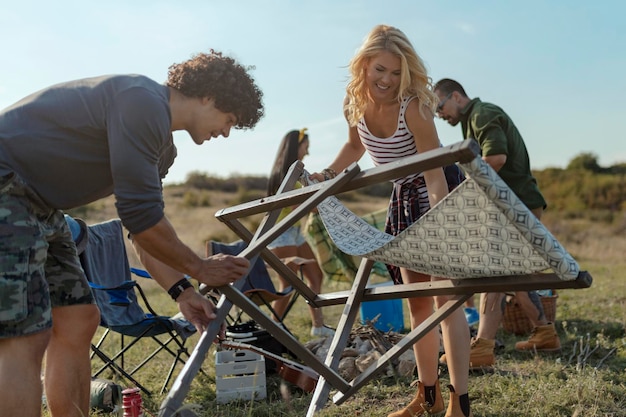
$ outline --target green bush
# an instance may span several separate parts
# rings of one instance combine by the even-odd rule
[[[188,190],[184,193],[183,198],[183,205],[187,207],[209,207],[211,204],[210,197],[210,193],[205,191]]]

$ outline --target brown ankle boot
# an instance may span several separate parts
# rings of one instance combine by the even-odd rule
[[[418,417],[428,413],[429,416],[438,414],[444,411],[444,405],[439,383],[439,381],[436,382],[435,387],[435,404],[428,404],[425,397],[425,388],[422,382],[418,381],[418,389],[414,398],[407,406],[407,407],[399,411],[389,414],[388,417]]]
[[[552,352],[559,351],[561,348],[560,340],[558,336],[553,323],[548,323],[547,325],[539,326],[534,328],[528,341],[516,342],[515,349],[519,351],[525,351]]]
[[[446,413],[445,417],[474,417],[470,409],[470,415],[466,416],[463,412],[460,405],[459,395],[456,394],[452,385],[447,386],[450,390],[450,399]]]
[[[495,346],[495,340],[478,338],[471,341],[470,354],[470,370],[492,367],[495,362],[495,356],[494,352]],[[447,364],[447,359],[445,354],[440,357],[439,362],[442,364]]]

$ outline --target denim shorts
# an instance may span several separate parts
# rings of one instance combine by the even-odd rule
[[[300,230],[300,225],[295,225],[297,226],[292,226],[270,244],[268,246],[269,249],[273,249],[281,247],[294,246],[298,247],[302,245],[306,242]]]
[[[62,211],[50,208],[17,174],[10,174],[0,178],[0,272],[0,338],[8,338],[35,333],[52,327],[51,311],[52,307],[80,304],[90,304],[94,302],[92,294],[76,253],[76,248]]]

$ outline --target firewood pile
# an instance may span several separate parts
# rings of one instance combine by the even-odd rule
[[[355,378],[383,355],[401,339],[403,335],[392,331],[382,332],[375,327],[376,317],[362,325],[356,325],[351,331],[347,345],[342,353],[342,357],[339,363],[338,371],[343,378],[349,381]],[[415,369],[415,361],[412,349],[408,349],[400,355],[398,359],[390,362],[387,371],[388,376],[412,377]],[[305,346],[323,361],[328,353],[331,338],[320,338],[309,341]]]

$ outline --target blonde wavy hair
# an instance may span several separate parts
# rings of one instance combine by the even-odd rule
[[[397,99],[399,103],[406,97],[414,96],[418,98],[420,103],[430,109],[434,115],[439,98],[434,94],[432,86],[432,79],[428,76],[427,71],[423,62],[404,33],[395,27],[384,25],[378,25],[368,34],[359,50],[351,60],[349,66],[351,77],[346,89],[347,94],[344,106],[344,112],[350,126],[356,126],[359,120],[363,117],[369,98],[366,83],[366,67],[370,59],[374,57],[382,51],[389,51],[400,58],[401,64],[400,84],[398,90]],[[420,113],[423,117],[423,106],[420,106]]]

